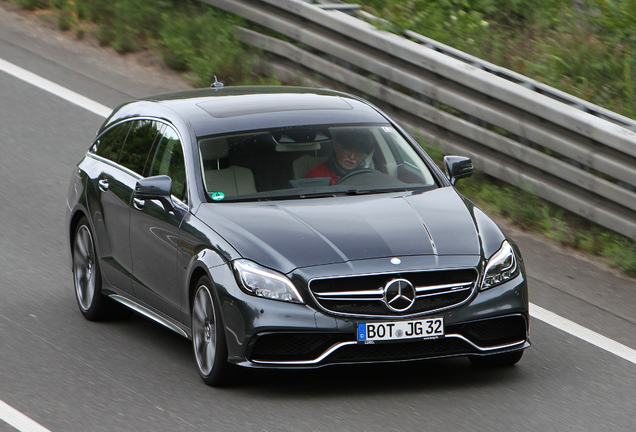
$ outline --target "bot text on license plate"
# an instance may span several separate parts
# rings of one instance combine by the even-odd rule
[[[358,343],[365,344],[399,340],[416,339],[435,339],[445,337],[443,317],[405,321],[384,322],[362,323],[358,323],[357,339]]]

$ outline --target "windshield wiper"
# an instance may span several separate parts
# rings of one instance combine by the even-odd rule
[[[316,192],[312,193],[302,194],[298,195],[301,199],[310,198],[315,198],[332,197],[336,197],[338,193],[330,192]]]
[[[334,197],[346,195],[359,195],[374,194],[396,192],[406,192],[411,189],[399,187],[401,188],[370,189],[368,190],[350,189],[331,192],[317,192],[298,195],[302,198],[311,198]]]
[[[407,188],[388,188],[384,189],[373,189],[365,190],[351,189],[344,191],[345,194],[349,195],[353,195],[376,194],[382,193],[401,192],[406,192],[410,190]]]
[[[398,187],[394,187],[373,189],[366,189],[360,190],[356,189],[352,189],[344,191],[347,195],[379,194],[384,193],[395,193],[406,192],[419,193],[424,192],[430,190],[435,187],[429,186],[402,186]]]

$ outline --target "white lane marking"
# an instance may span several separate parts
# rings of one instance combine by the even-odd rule
[[[589,343],[607,351],[630,362],[636,364],[636,350],[619,343],[600,334],[584,327],[534,304],[530,303],[530,314],[531,316],[570,334]]]
[[[88,98],[63,87],[39,76],[2,59],[0,59],[0,70],[37,87],[53,94],[100,116],[106,118],[112,113],[111,109]]]
[[[28,417],[4,402],[0,399],[0,419],[21,432],[51,432],[50,430],[42,426]]]

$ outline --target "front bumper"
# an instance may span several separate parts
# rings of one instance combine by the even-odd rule
[[[277,332],[257,334],[252,340],[246,353],[250,363],[260,366],[289,367],[313,367],[333,364],[402,361],[443,357],[472,355],[483,355],[523,349],[529,346],[527,335],[527,321],[523,315],[511,315],[466,323],[447,326],[445,338],[430,340],[414,340],[402,342],[390,342],[379,344],[360,344],[351,338],[351,334],[307,333],[285,333]]]
[[[442,339],[401,341],[364,345],[356,342],[357,322],[387,321],[383,319],[358,318],[335,316],[305,304],[295,304],[269,300],[249,295],[238,289],[233,275],[225,265],[214,269],[213,277],[220,295],[228,345],[228,361],[242,366],[261,368],[316,368],[332,364],[366,363],[404,361],[457,356],[487,355],[522,350],[530,346],[529,332],[527,282],[523,271],[513,279],[499,286],[475,294],[470,301],[458,307],[422,316],[444,318],[446,336]]]

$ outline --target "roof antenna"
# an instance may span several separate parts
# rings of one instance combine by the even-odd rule
[[[211,84],[211,87],[214,88],[221,88],[225,85],[217,80],[217,76],[214,76],[214,83]]]

